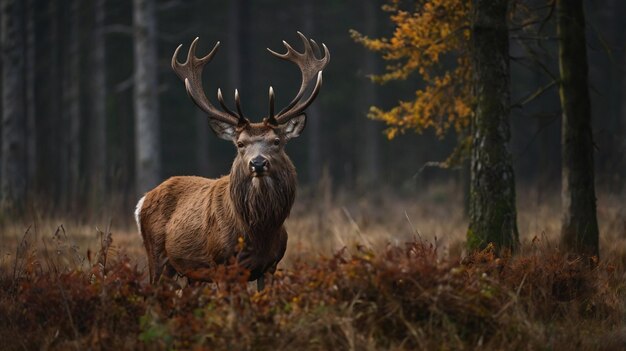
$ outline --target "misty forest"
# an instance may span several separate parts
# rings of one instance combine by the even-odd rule
[[[172,349],[218,350],[440,350],[609,350],[626,349],[626,21],[626,2],[615,0],[228,0],[0,0],[0,350]]]

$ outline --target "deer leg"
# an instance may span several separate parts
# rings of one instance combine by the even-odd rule
[[[265,285],[265,277],[263,274],[262,276],[258,278],[256,282],[257,282],[257,288],[258,292],[260,292],[264,289]]]
[[[160,281],[160,280],[164,278],[171,279],[175,278],[174,277],[177,273],[176,269],[173,267],[169,261],[169,258],[165,257],[162,264],[160,268],[160,277],[155,278]]]
[[[164,271],[167,267],[165,266],[172,266],[168,263],[168,259],[166,255],[165,257],[165,253],[161,253],[159,254],[155,253],[154,258],[155,265],[153,273],[153,283],[155,283],[159,281]],[[169,268],[167,270],[169,273]]]
[[[148,239],[144,238],[144,247],[145,245],[148,261],[149,279],[151,284],[155,284],[155,278],[154,280],[156,269],[156,262],[151,241]]]

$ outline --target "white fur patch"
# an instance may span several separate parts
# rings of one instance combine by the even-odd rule
[[[141,209],[142,209],[145,197],[144,195],[138,202],[136,206],[135,213],[134,211],[135,218],[139,232],[143,239],[143,236],[141,232],[141,226],[140,217]]]

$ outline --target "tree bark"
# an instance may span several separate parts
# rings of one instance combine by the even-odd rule
[[[563,215],[561,233],[562,246],[575,253],[599,256],[599,233],[596,215],[596,201],[594,183],[594,162],[591,120],[591,109],[588,85],[588,67],[585,34],[585,20],[582,0],[557,0],[557,28],[559,39],[559,64],[561,76],[560,93],[561,104],[563,112],[562,129],[562,198]]]
[[[105,9],[106,0],[94,0],[92,6],[94,24],[91,43],[91,59],[90,72],[92,75],[90,84],[91,94],[91,150],[90,163],[91,175],[91,190],[92,204],[98,206],[102,205],[106,188],[106,175],[107,145],[106,138],[107,134],[106,111],[107,88],[106,83],[106,58],[104,29],[105,21]]]
[[[24,84],[24,66],[23,61],[24,49],[24,3],[20,0],[2,0],[1,4],[2,62],[3,66],[2,73],[2,97],[3,101],[2,120],[2,153],[1,176],[1,201],[3,209],[19,211],[23,209],[26,192],[26,124]]]
[[[480,249],[492,243],[500,250],[514,250],[518,244],[518,233],[516,218],[514,172],[511,163],[511,156],[506,146],[510,138],[509,115],[510,103],[509,80],[510,82],[508,31],[506,23],[507,0],[475,0],[472,27],[472,55],[474,90],[476,100],[475,111],[472,123],[473,136],[471,158],[470,221],[467,237],[467,244],[470,249]]]
[[[134,34],[134,61],[135,65],[134,80],[135,144],[135,165],[136,189],[140,197],[159,183],[161,170],[160,149],[160,127],[158,97],[157,69],[157,22],[154,0],[134,0],[133,14]]]
[[[34,189],[37,175],[37,136],[36,109],[37,105],[36,98],[36,83],[35,79],[36,73],[36,43],[35,20],[36,8],[34,0],[28,0],[26,12],[26,53],[25,58],[26,68],[25,72],[26,76],[26,107],[27,121],[26,134],[27,182],[27,190],[32,194]]]
[[[319,103],[314,103],[307,108],[307,117],[308,151],[308,160],[307,164],[309,185],[314,185],[318,183],[320,179],[324,165],[322,160],[321,139],[322,115],[320,111]],[[315,0],[307,0],[303,5],[302,13],[303,17],[303,33],[310,38],[315,38],[315,23],[314,25],[315,13],[314,6]]]
[[[76,205],[80,191],[80,155],[81,157],[80,140],[81,117],[80,108],[80,62],[79,39],[79,0],[71,0],[69,6],[69,23],[67,38],[68,45],[66,55],[66,64],[64,78],[64,106],[68,129],[68,133],[65,135],[68,171],[67,176],[67,187],[68,193],[63,195],[67,200],[66,205],[73,207]]]

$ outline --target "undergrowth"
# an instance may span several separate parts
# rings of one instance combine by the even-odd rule
[[[272,350],[317,349],[321,350],[414,349],[497,349],[518,350],[613,349],[623,345],[623,333],[625,285],[623,266],[601,261],[594,264],[533,246],[517,256],[497,257],[491,248],[460,258],[440,258],[432,244],[416,241],[375,251],[363,245],[341,251],[332,256],[298,261],[276,273],[272,282],[260,293],[246,282],[246,274],[235,265],[224,266],[217,271],[214,284],[201,284],[181,287],[179,280],[163,281],[154,287],[148,284],[146,275],[133,260],[122,253],[110,254],[111,234],[102,232],[100,252],[81,255],[79,249],[68,244],[61,226],[49,248],[35,249],[28,232],[24,237],[12,262],[0,266],[0,339],[5,350],[32,349],[74,350],[95,349],[185,349]]]

